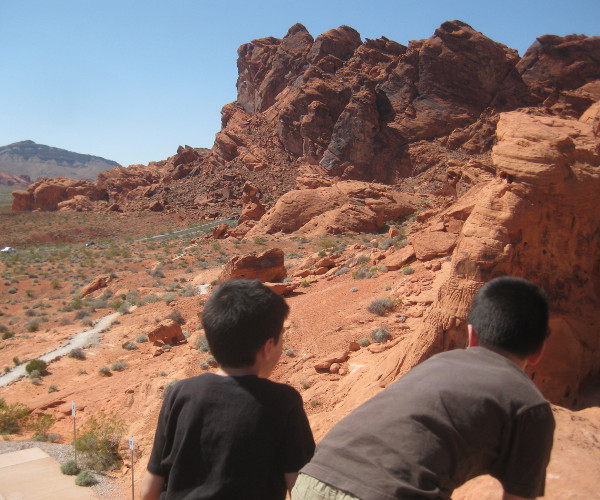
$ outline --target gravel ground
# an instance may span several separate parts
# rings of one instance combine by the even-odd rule
[[[12,452],[30,448],[37,447],[41,449],[56,460],[61,464],[74,458],[74,452],[71,445],[29,441],[0,441],[0,454]],[[95,475],[99,483],[92,487],[101,500],[129,499],[131,492],[124,492],[118,485],[116,480],[112,477],[96,473]]]

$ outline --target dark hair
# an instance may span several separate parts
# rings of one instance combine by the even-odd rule
[[[207,302],[202,313],[202,321],[210,348],[216,360],[222,365],[228,367],[246,367],[254,364],[258,350],[271,337],[277,343],[290,308],[284,299],[257,280],[240,279],[226,282],[215,291]]]
[[[468,323],[472,325],[478,335],[480,345],[500,348],[522,358],[532,355],[540,349],[548,334],[548,299],[541,288],[524,279],[509,277],[501,277],[493,280],[484,285],[475,296],[468,318]]]

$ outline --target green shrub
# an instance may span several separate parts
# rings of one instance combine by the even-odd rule
[[[8,289],[8,293],[11,294],[16,294],[17,292],[17,288],[13,286]]]
[[[179,310],[173,310],[166,318],[171,319],[176,322],[182,325],[185,324],[185,320],[183,316]]]
[[[29,362],[25,367],[26,372],[30,375],[32,371],[37,370],[41,376],[42,375],[47,374],[47,364],[45,361],[38,359],[34,359]]]
[[[394,309],[394,305],[391,299],[386,297],[387,298],[381,298],[375,299],[371,302],[367,308],[368,311],[379,316],[383,316]]]
[[[125,361],[119,360],[117,361],[111,365],[111,369],[114,371],[121,371],[126,370],[124,369],[128,367],[128,363]]]
[[[83,454],[85,462],[89,468],[100,471],[109,470],[114,470],[120,466],[121,462],[121,458],[118,452],[120,441],[125,432],[125,423],[114,414],[109,414],[101,412],[98,417],[91,417],[86,424],[81,435],[74,443],[75,450]]]
[[[179,382],[179,379],[174,379],[169,382],[164,386],[162,394],[162,397],[165,397],[168,392]]]
[[[107,376],[111,376],[112,374],[111,370],[110,369],[108,366],[103,366],[99,368],[99,373],[102,375]]]
[[[98,481],[92,472],[88,470],[82,470],[77,476],[75,480],[75,484],[79,486],[87,487],[92,486],[98,483]]]
[[[40,377],[41,375],[39,371],[40,370],[31,370],[29,373],[29,378],[31,379],[35,379]]]
[[[210,348],[206,336],[202,335],[197,340],[195,344],[196,344],[196,348],[201,352],[210,352]]]
[[[6,404],[3,399],[0,399],[0,434],[13,434],[18,432],[29,415],[29,409],[24,403],[15,403],[11,405]]]
[[[371,272],[364,266],[358,270],[352,273],[353,278],[358,280],[363,279],[367,279],[375,277],[376,275],[375,273]]]
[[[289,357],[295,357],[295,351],[292,349],[286,349],[284,352],[285,355]]]
[[[33,321],[26,324],[25,327],[29,333],[30,332],[33,333],[33,332],[37,332],[39,329],[39,324],[37,321]]]
[[[361,338],[356,342],[362,347],[366,347],[370,345],[371,343],[369,339],[365,337]]]
[[[134,343],[130,341],[128,341],[122,344],[122,348],[126,350],[134,350],[138,349],[138,346]]]
[[[48,388],[48,393],[58,392],[57,391],[59,390],[57,385],[53,384],[51,384]]]
[[[410,275],[414,273],[414,269],[409,265],[405,265],[407,266],[402,267],[401,272],[405,275]]]
[[[50,415],[44,414],[39,414],[33,419],[29,421],[29,427],[33,430],[36,435],[43,436],[45,439],[49,430],[56,421],[57,420]]]
[[[139,343],[143,343],[148,342],[149,339],[148,338],[145,334],[140,334],[136,337],[135,341]]]
[[[65,475],[75,475],[79,474],[80,470],[75,461],[76,460],[68,460],[68,461],[62,464],[60,468],[62,473]]]
[[[86,355],[82,348],[78,347],[74,348],[69,352],[68,357],[80,360],[84,360],[86,359]]]
[[[391,334],[387,328],[385,327],[381,327],[376,329],[371,333],[371,338],[374,342],[381,343],[385,342],[391,339],[392,338]]]
[[[14,332],[8,331],[7,331],[2,334],[2,339],[5,340],[12,338],[15,336]]]

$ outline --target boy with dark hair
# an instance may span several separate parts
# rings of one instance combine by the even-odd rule
[[[300,468],[307,463],[314,451],[314,442],[299,392],[288,386],[267,380],[281,355],[282,349],[281,333],[289,308],[283,299],[257,280],[232,280],[217,289],[206,304],[201,317],[211,351],[221,366],[217,373],[207,373],[177,383],[166,395],[159,417],[154,444],[141,494],[142,500],[201,499],[285,499],[286,489],[291,489]]]
[[[337,424],[320,443],[311,462],[303,468],[292,493],[292,500],[312,500],[325,498],[332,500],[450,499],[454,489],[477,475],[489,474],[498,479],[504,488],[504,500],[533,499],[544,494],[545,476],[553,441],[554,421],[550,406],[523,371],[527,364],[535,364],[541,358],[548,330],[548,308],[546,296],[538,287],[522,279],[504,277],[493,280],[481,288],[473,302],[468,325],[469,349],[459,349],[438,354],[416,367]]]

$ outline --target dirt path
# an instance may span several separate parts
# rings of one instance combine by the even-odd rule
[[[115,312],[101,318],[97,321],[93,328],[79,333],[75,335],[64,345],[37,358],[49,363],[58,358],[67,354],[74,348],[81,348],[98,342],[100,332],[109,327],[111,323],[121,313]],[[22,363],[0,377],[0,387],[3,387],[12,382],[27,375],[25,369],[26,363]]]

